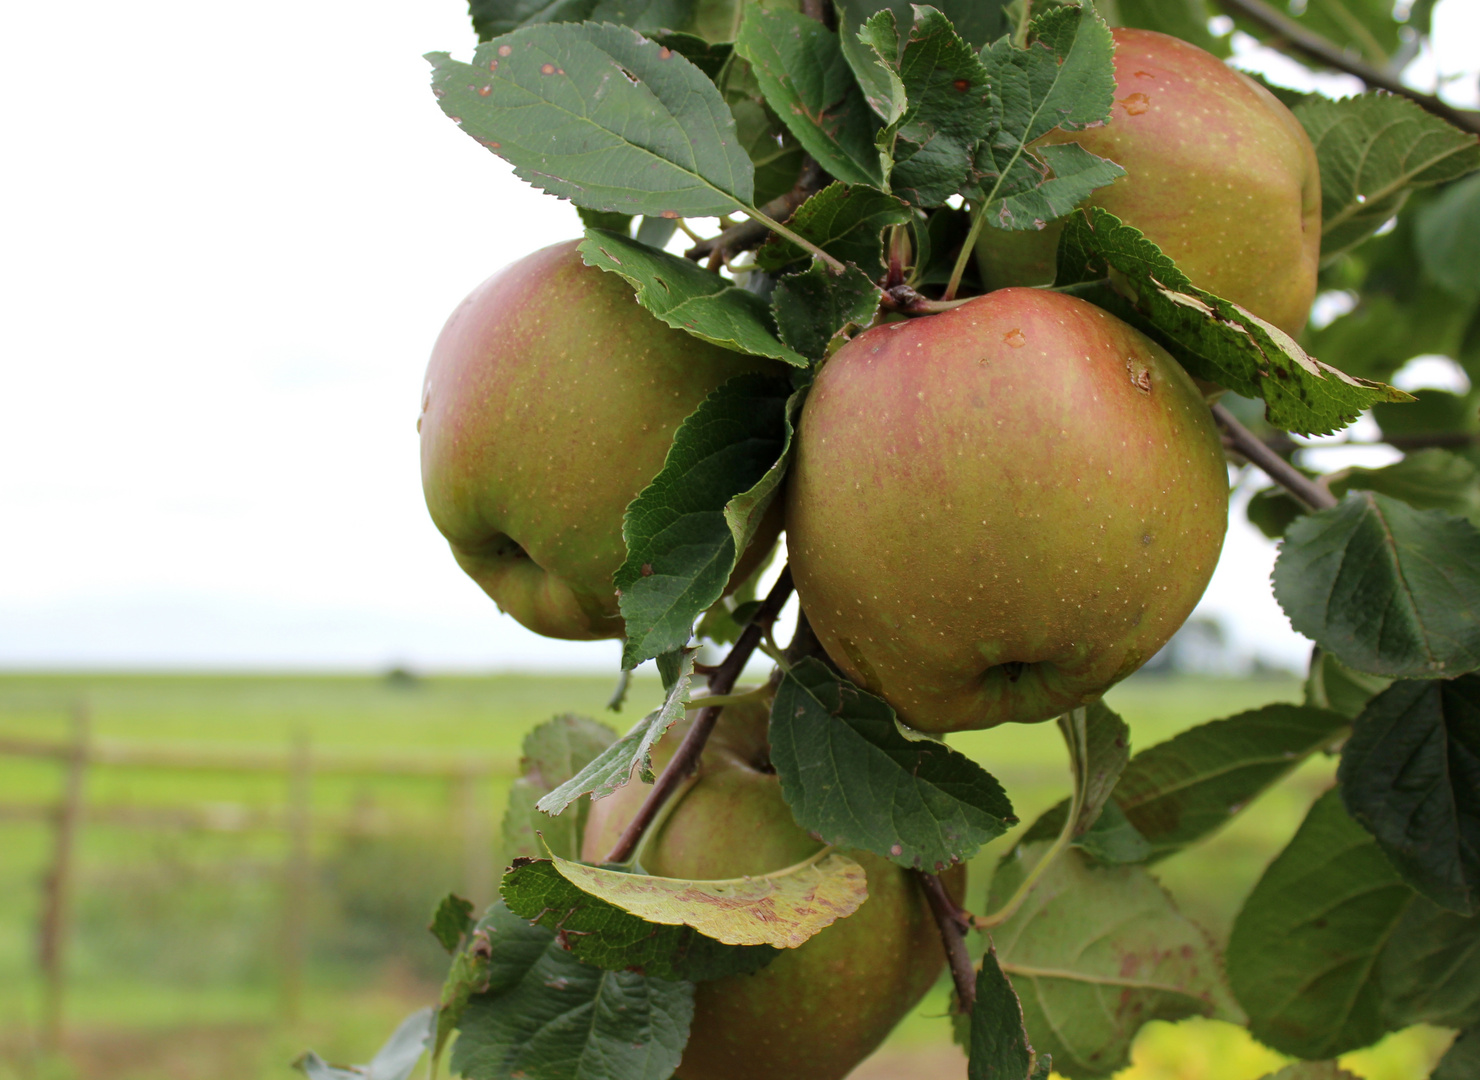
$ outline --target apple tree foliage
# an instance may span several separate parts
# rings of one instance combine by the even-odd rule
[[[934,8],[890,0],[471,0],[479,44],[468,61],[431,53],[433,91],[444,114],[537,189],[574,203],[586,226],[582,260],[629,283],[639,304],[670,326],[723,348],[782,361],[790,375],[740,375],[712,393],[678,430],[666,462],[625,515],[627,559],[615,577],[626,628],[623,669],[656,659],[667,696],[623,736],[583,717],[557,717],[530,734],[503,828],[512,864],[486,913],[449,896],[431,927],[454,960],[438,1007],[409,1019],[370,1065],[346,1070],[305,1055],[309,1076],[407,1077],[423,1047],[471,1080],[666,1080],[688,1040],[696,982],[757,970],[861,904],[868,893],[860,865],[833,849],[767,878],[704,882],[650,878],[633,859],[602,867],[578,862],[587,803],[627,781],[654,782],[651,749],[689,708],[698,643],[757,645],[755,581],[722,600],[730,574],[786,479],[799,412],[817,366],[860,329],[982,291],[968,253],[980,228],[1031,229],[1064,218],[1053,287],[1102,306],[1162,344],[1194,376],[1229,389],[1222,405],[1312,487],[1273,485],[1235,454],[1250,520],[1281,543],[1272,590],[1295,628],[1315,643],[1305,699],[1191,725],[1175,738],[1132,755],[1127,725],[1101,704],[1062,717],[1072,794],[1022,830],[999,860],[955,1025],[975,1078],[1101,1077],[1123,1066],[1141,1024],[1197,1015],[1232,1020],[1298,1062],[1278,1076],[1340,1076],[1335,1057],[1417,1022],[1462,1032],[1433,1075],[1445,1080],[1480,1070],[1480,290],[1480,141],[1416,101],[1376,91],[1337,100],[1276,87],[1316,146],[1322,184],[1321,303],[1299,340],[1194,282],[1144,234],[1084,199],[1126,171],[1070,141],[1038,146],[1041,136],[1105,123],[1115,90],[1110,23],[1162,31],[1226,55],[1203,0],[1104,0],[1099,9],[1056,1],[941,0]],[[1006,792],[977,762],[899,724],[890,706],[812,656],[781,663],[771,721],[772,760],[796,822],[822,840],[927,873],[969,858],[1018,823]],[[1186,917],[1154,876],[1155,863],[1212,834],[1315,753],[1340,754],[1336,781],[1252,888],[1227,941],[1216,941]],[[1430,5],[1360,1],[1275,15],[1378,69],[1403,61],[1428,32]],[[1313,473],[1306,449],[1339,431],[1337,442],[1383,444],[1399,454],[1390,465]],[[677,227],[693,235],[706,217],[759,240],[704,260],[665,251]],[[1451,357],[1471,387],[1401,392],[1387,383],[1412,357]],[[1243,0],[1227,5],[1238,29],[1287,45]]]

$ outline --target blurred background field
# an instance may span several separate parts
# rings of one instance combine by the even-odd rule
[[[449,889],[487,901],[503,863],[497,824],[525,731],[554,712],[581,711],[623,728],[657,698],[657,681],[637,680],[621,716],[604,711],[612,680],[588,676],[419,677],[398,671],[381,677],[89,675],[0,675],[0,1077],[4,1080],[261,1080],[291,1077],[291,1059],[310,1045],[332,1061],[364,1061],[402,1015],[433,1000],[446,958],[424,929],[432,906]],[[1210,842],[1159,865],[1159,875],[1186,910],[1222,939],[1244,896],[1333,774],[1334,762],[1314,759]],[[1300,695],[1299,682],[1287,675],[1234,679],[1169,674],[1136,676],[1109,698],[1131,725],[1136,748],[1150,745],[1193,723]],[[1281,1061],[1233,1027],[1201,1022],[1147,1027],[1138,1043],[1133,1080],[1253,1080]],[[1025,823],[1067,792],[1062,750],[1052,726],[970,733],[955,742],[1002,779]],[[942,984],[857,1076],[964,1078],[964,1061],[949,1043]],[[1368,1080],[1418,1080],[1445,1046],[1448,1033],[1415,1029],[1348,1060]],[[75,806],[75,843],[60,909],[49,891],[80,717],[90,758]],[[39,964],[48,909],[62,913],[59,1004]],[[973,865],[970,905],[978,911],[1004,838]],[[59,1052],[48,1053],[48,1010],[63,1020]]]

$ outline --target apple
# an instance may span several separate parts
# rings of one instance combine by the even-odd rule
[[[888,700],[907,725],[934,733],[1044,720],[1093,701],[1152,656],[1186,619],[1205,588],[1219,556],[1226,525],[1228,480],[1220,439],[1202,395],[1184,370],[1160,347],[1115,317],[1082,300],[1045,290],[1014,288],[979,296],[946,313],[876,327],[854,338],[824,364],[804,408],[786,505],[789,558],[800,602],[829,657],[856,682]]]
[[[809,1080],[840,1080],[873,1051],[934,983],[944,961],[940,938],[917,880],[904,868],[866,852],[846,852],[865,868],[869,896],[854,914],[831,925],[799,947],[782,953],[761,971],[697,984],[694,1021],[676,1080],[753,1080],[757,1077],[805,1077]],[[643,869],[658,876],[710,880],[768,873],[800,862],[819,850],[819,842],[795,824],[768,756],[769,704],[755,701],[726,706],[700,758],[697,779],[640,850]],[[632,780],[614,794],[592,804],[583,842],[583,858],[594,863],[605,857],[651,789]],[[659,769],[671,758],[689,724],[681,720],[653,753]],[[950,891],[959,899],[966,885],[964,864],[942,875]]]
[[[1205,51],[1177,38],[1146,30],[1115,29],[1116,98],[1108,124],[1080,132],[1053,131],[1041,143],[1074,142],[1125,167],[1128,175],[1091,195],[1085,203],[1108,210],[1158,244],[1198,286],[1235,303],[1294,335],[1303,328],[1315,293],[1321,240],[1321,189],[1317,162],[1311,141],[1295,116],[1262,86]],[[1010,232],[990,227],[983,229],[975,251],[987,288],[1051,283],[1060,225],[1038,231]]]
[[[621,524],[626,507],[661,469],[676,428],[709,394],[734,375],[757,370],[782,371],[781,364],[714,346],[665,325],[639,305],[625,280],[582,263],[574,240],[527,255],[480,284],[450,316],[434,347],[424,383],[419,429],[423,486],[430,513],[463,569],[508,613],[529,629],[557,639],[619,638],[624,630],[612,577],[626,556]],[[773,544],[779,525],[778,513],[747,551],[731,582],[743,580]]]

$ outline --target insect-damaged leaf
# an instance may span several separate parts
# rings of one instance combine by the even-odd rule
[[[1195,286],[1151,240],[1098,206],[1069,215],[1059,242],[1056,287],[1111,280],[1113,284],[1080,293],[1160,341],[1194,376],[1218,383],[1246,397],[1263,398],[1271,425],[1301,434],[1328,434],[1354,420],[1360,412],[1381,401],[1408,401],[1411,396],[1382,383],[1354,378],[1307,355],[1289,335],[1237,305]]]

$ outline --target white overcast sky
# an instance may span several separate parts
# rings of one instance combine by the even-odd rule
[[[427,50],[469,54],[473,41],[460,0],[344,4],[275,0],[237,7],[170,0],[8,5],[0,20],[0,94],[6,165],[0,182],[0,667],[225,667],[616,668],[617,645],[546,642],[502,617],[456,566],[429,521],[421,498],[414,426],[425,359],[446,314],[479,280],[528,251],[578,232],[574,210],[529,188],[441,116],[428,90]],[[1273,550],[1235,517],[1223,563],[1204,602],[1244,647],[1290,663],[1305,653],[1267,592]],[[1440,0],[1437,58],[1422,58],[1413,78],[1468,71],[1448,95],[1474,106],[1480,0]]]

